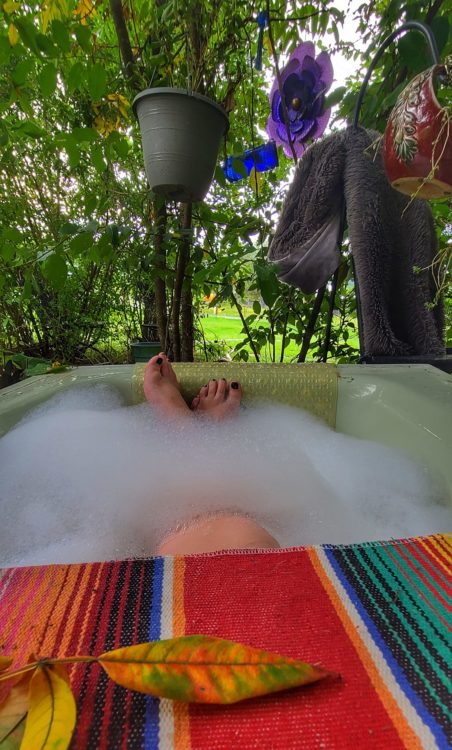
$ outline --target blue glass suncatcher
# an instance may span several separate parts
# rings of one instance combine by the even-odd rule
[[[243,154],[239,156],[230,156],[223,164],[223,169],[226,179],[231,182],[235,182],[240,180],[249,175],[254,167],[257,172],[264,172],[277,167],[279,163],[276,145],[274,141],[269,142],[253,149],[249,149]],[[246,176],[244,171],[237,171],[237,162],[243,165],[246,170]]]

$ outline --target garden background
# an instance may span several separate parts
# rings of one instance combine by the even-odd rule
[[[0,26],[0,344],[4,362],[12,357],[18,367],[39,371],[40,361],[80,364],[129,361],[131,341],[156,337],[175,360],[228,358],[254,361],[357,360],[358,347],[353,279],[346,244],[340,274],[329,350],[324,347],[330,288],[308,295],[280,283],[265,257],[294,165],[281,151],[279,168],[233,184],[226,182],[219,162],[227,155],[238,154],[267,140],[265,125],[269,112],[268,92],[277,70],[301,41],[314,40],[317,51],[340,52],[353,63],[354,73],[342,87],[334,83],[327,100],[334,108],[329,128],[340,128],[352,114],[359,87],[377,44],[405,20],[421,20],[432,26],[442,58],[452,53],[452,0],[375,0],[347,7],[348,26],[353,25],[353,42],[344,34],[344,10],[328,0],[306,3],[296,0],[131,0],[48,0],[37,2],[4,1]],[[222,148],[212,187],[205,201],[191,206],[164,202],[148,190],[143,167],[140,132],[130,105],[135,95],[147,86],[187,86],[220,102],[229,114],[231,127]],[[386,50],[367,90],[361,117],[362,124],[383,131],[397,96],[415,74],[431,65],[425,40],[413,31]],[[450,292],[451,202],[433,201],[440,251],[435,271],[446,300],[448,346],[452,345],[452,302]],[[262,71],[254,69],[258,36],[257,15],[266,9],[271,20],[264,37]],[[441,91],[444,102],[452,103],[452,91]]]

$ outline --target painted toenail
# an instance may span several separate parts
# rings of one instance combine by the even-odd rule
[[[239,387],[239,386],[238,382],[233,381],[232,383],[231,381],[231,387],[234,389],[238,389]]]
[[[226,382],[226,378],[221,378],[222,381]]]
[[[160,357],[158,357],[158,359],[156,361],[157,364],[160,365],[163,363],[163,359]]]
[[[202,387],[207,388],[207,384],[206,384]]]

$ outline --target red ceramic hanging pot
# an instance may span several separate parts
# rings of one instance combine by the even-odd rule
[[[384,159],[387,176],[392,186],[403,193],[427,199],[452,196],[452,113],[449,108],[440,105],[435,92],[435,83],[439,75],[451,76],[445,65],[436,65],[417,75],[402,91],[390,116],[384,136]]]

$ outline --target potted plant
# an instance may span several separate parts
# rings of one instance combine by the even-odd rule
[[[179,88],[162,87],[145,89],[135,97],[133,104],[134,111],[139,121],[142,137],[145,168],[150,188],[156,193],[176,201],[189,202],[201,201],[205,196],[212,180],[221,140],[229,128],[228,116],[217,103],[203,95]]]

